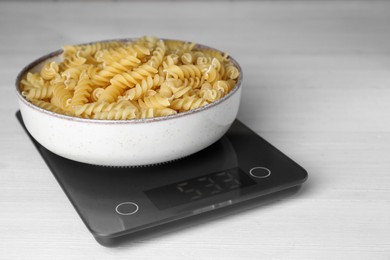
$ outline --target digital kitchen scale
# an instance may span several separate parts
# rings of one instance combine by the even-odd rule
[[[113,167],[97,166],[78,162],[63,158],[47,150],[30,136],[31,139],[87,227],[99,243],[106,246],[115,245],[138,237],[217,218],[261,203],[288,196],[295,192],[307,178],[307,172],[297,164],[239,121],[237,119],[226,134],[218,142],[195,154],[172,162],[142,167]],[[19,110],[16,114],[19,121],[25,129]]]

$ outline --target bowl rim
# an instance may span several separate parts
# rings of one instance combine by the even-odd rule
[[[237,61],[233,57],[229,55],[229,59],[238,69],[240,73],[235,86],[227,95],[213,102],[203,106],[202,107],[171,115],[157,117],[121,120],[105,120],[79,117],[57,113],[40,107],[30,102],[24,97],[22,95],[20,89],[20,82],[24,76],[33,68],[47,60],[63,54],[63,49],[59,49],[44,55],[36,59],[25,66],[23,68],[18,74],[15,81],[16,93],[17,96],[24,104],[33,109],[44,114],[67,120],[90,123],[103,124],[133,124],[157,122],[179,118],[187,116],[210,109],[224,102],[236,93],[241,86],[243,79],[243,72],[241,67]],[[127,42],[132,42],[139,38],[120,38],[118,39],[111,39],[88,42],[74,45],[76,46],[108,42],[114,41]],[[215,48],[202,44],[196,43],[195,47],[201,49],[208,49],[222,53],[223,52]],[[189,42],[187,41],[172,39],[158,38],[165,41],[174,41]]]

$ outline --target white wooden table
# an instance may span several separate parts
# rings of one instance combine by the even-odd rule
[[[83,3],[66,3],[58,2],[22,3],[0,2],[0,154],[0,259],[390,259],[390,2],[318,1],[234,2],[96,2],[87,1]],[[296,196],[241,213],[166,234],[128,243],[118,248],[106,248],[97,244],[80,219],[36,150],[13,116],[18,109],[14,89],[14,79],[21,68],[34,59],[67,44],[74,44],[103,39],[141,36],[145,34],[194,41],[226,50],[242,64],[245,78],[242,102],[238,118],[308,170],[310,178]]]

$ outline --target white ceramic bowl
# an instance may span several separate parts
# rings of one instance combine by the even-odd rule
[[[224,135],[236,118],[239,107],[241,93],[242,71],[238,63],[232,57],[231,59],[240,71],[240,76],[235,87],[230,93],[219,100],[203,107],[174,115],[146,119],[126,120],[104,120],[86,119],[55,113],[33,105],[22,96],[19,87],[19,82],[28,71],[39,71],[43,64],[50,60],[61,60],[62,49],[41,57],[28,65],[19,73],[16,82],[16,91],[21,113],[26,127],[30,134],[43,146],[54,153],[69,159],[85,163],[110,166],[135,166],[160,163],[181,158],[199,151],[214,143]],[[131,41],[131,39],[121,39],[125,41]],[[205,46],[201,48],[210,48]]]

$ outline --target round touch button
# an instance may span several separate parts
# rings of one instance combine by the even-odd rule
[[[266,178],[270,176],[271,175],[271,171],[267,168],[263,167],[253,167],[249,172],[250,175],[256,178]]]
[[[118,204],[115,209],[118,214],[123,215],[130,215],[135,214],[138,210],[139,208],[137,204],[132,202],[124,202],[119,204]]]

